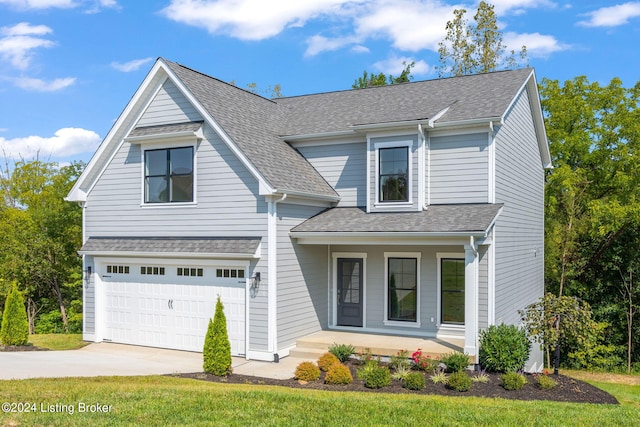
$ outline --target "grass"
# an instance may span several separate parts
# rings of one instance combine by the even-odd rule
[[[37,347],[45,348],[51,350],[74,350],[83,347],[88,344],[82,340],[82,334],[37,334],[29,336],[29,343]]]
[[[426,422],[431,425],[468,425],[491,426],[497,425],[630,426],[640,425],[640,395],[636,385],[601,383],[622,401],[622,405],[596,405],[535,401],[531,402],[467,397],[424,396],[404,394],[333,392],[292,389],[280,387],[221,384],[171,377],[150,376],[146,377],[118,377],[43,379],[0,381],[0,402],[34,402],[36,412],[24,413],[0,413],[0,425],[226,425],[292,425],[345,425],[346,421],[351,425],[422,425]],[[87,405],[98,404],[110,406],[110,411],[106,413],[78,412],[81,402]]]

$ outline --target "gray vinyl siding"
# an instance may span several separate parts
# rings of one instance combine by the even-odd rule
[[[427,166],[430,172],[430,204],[469,203],[488,203],[489,174],[488,159],[488,133],[482,133],[447,136],[435,136],[430,139],[430,164]]]
[[[202,120],[202,118],[191,104],[171,81],[166,80],[152,101],[142,115],[137,124],[139,127],[165,124],[172,123],[177,123]]]
[[[419,160],[419,149],[418,136],[413,134],[388,137],[370,138],[368,154],[369,158],[370,175],[368,183],[369,187],[369,208],[371,212],[390,210],[389,205],[395,205],[391,210],[398,211],[414,211],[419,210],[418,202]],[[394,142],[403,143],[407,141],[411,141],[411,145],[409,149],[410,200],[411,204],[404,205],[400,202],[378,203],[377,194],[377,179],[378,169],[376,151],[375,147],[377,143],[383,143]]]
[[[320,212],[324,208],[287,204],[277,204],[278,214],[277,233],[278,237],[277,252],[277,270],[278,274],[277,293],[277,323],[278,349],[282,350],[295,344],[296,339],[323,329],[327,327],[327,310],[328,306],[327,295],[328,273],[327,248],[323,245],[300,245],[289,236],[290,229],[310,217]]]
[[[85,212],[85,228],[87,237],[96,236],[116,237],[127,236],[150,237],[154,236],[171,237],[201,236],[222,237],[229,236],[262,237],[262,255],[256,266],[253,262],[250,270],[263,272],[259,293],[250,299],[249,340],[248,350],[267,350],[267,298],[269,286],[267,274],[267,206],[263,197],[259,196],[258,182],[211,128],[205,126],[204,138],[197,146],[195,168],[196,203],[192,205],[141,206],[143,195],[143,178],[142,151],[146,146],[123,143],[88,196]],[[89,306],[85,311],[89,318],[94,316]],[[86,319],[86,326],[92,324],[92,319]],[[169,146],[180,146],[184,144],[177,143]]]
[[[542,297],[544,289],[544,174],[532,119],[527,93],[523,92],[506,117],[505,124],[497,131],[495,143],[496,167],[496,203],[504,203],[504,207],[496,222],[495,229],[495,286],[496,304],[495,309],[496,323],[519,324],[518,310]]]
[[[266,236],[266,217],[267,207],[263,197],[258,195],[258,182],[222,141],[213,130],[205,126],[205,139],[199,143],[196,152],[195,193],[196,205],[141,205],[143,197],[143,179],[142,150],[145,146],[124,143],[88,196],[85,221],[87,236],[218,236]],[[168,146],[189,145],[177,143]]]
[[[338,206],[347,207],[366,206],[366,143],[351,143],[301,147],[297,147],[298,150],[339,194],[341,198]]]

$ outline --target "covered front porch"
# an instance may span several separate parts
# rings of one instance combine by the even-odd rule
[[[493,307],[492,227],[502,205],[480,205],[432,206],[422,212],[368,213],[358,208],[338,208],[330,209],[293,228],[289,234],[301,245],[325,245],[327,249],[328,295],[327,322],[316,338],[320,341],[316,346],[325,349],[334,342],[354,345],[360,351],[367,347],[375,354],[390,356],[403,349],[412,352],[419,348],[435,356],[454,351],[464,352],[475,359],[478,353],[478,333],[491,323]],[[296,347],[313,348],[313,342],[299,341]],[[353,333],[338,340],[332,337],[332,333]]]
[[[433,358],[438,358],[443,355],[455,351],[464,352],[464,338],[448,338],[442,339],[387,335],[325,330],[314,333],[301,338],[296,341],[296,346],[290,350],[289,355],[293,357],[315,359],[324,353],[334,344],[344,344],[354,346],[356,353],[371,351],[372,354],[387,357],[395,355],[402,350],[407,350],[410,354],[420,348],[423,353]],[[477,362],[475,356],[470,356],[472,364]]]

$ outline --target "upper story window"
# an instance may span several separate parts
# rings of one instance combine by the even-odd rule
[[[378,179],[379,185],[379,202],[407,202],[409,199],[409,181],[408,177],[409,165],[409,147],[405,146],[400,147],[382,148],[379,149],[379,163],[378,167],[379,175]]]
[[[190,202],[194,201],[193,190],[194,177],[193,172],[193,147],[175,148],[147,150],[144,152],[145,166],[145,203],[161,203]]]

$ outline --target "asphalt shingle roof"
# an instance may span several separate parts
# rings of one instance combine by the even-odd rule
[[[459,204],[457,205],[431,205],[427,210],[419,212],[384,212],[368,213],[362,208],[334,208],[328,209],[298,225],[291,230],[292,233],[300,232],[331,233],[358,233],[393,232],[404,233],[408,232],[417,233],[473,233],[486,232],[494,221],[503,204]]]
[[[260,243],[260,238],[224,237],[197,238],[181,237],[177,238],[165,237],[90,237],[81,249],[81,253],[135,252],[160,253],[218,254],[242,254],[251,255],[255,253]]]
[[[337,193],[311,165],[303,156],[279,137],[279,130],[287,112],[275,102],[238,88],[170,61],[165,61],[172,70],[247,157],[271,186],[280,191],[293,191],[324,196],[337,197]]]
[[[354,126],[433,119],[440,112],[449,108],[435,123],[453,122],[477,119],[502,117],[533,71],[527,68],[476,75],[408,83],[362,89],[323,93],[270,100],[173,62],[162,59],[239,148],[272,188],[281,192],[294,192],[333,197],[339,197],[336,192],[299,152],[285,142],[286,137],[334,132],[352,131]]]
[[[200,122],[188,122],[164,125],[157,125],[141,127],[134,128],[129,134],[128,137],[136,137],[158,135],[185,132],[195,132],[201,127],[203,122],[199,121]]]

